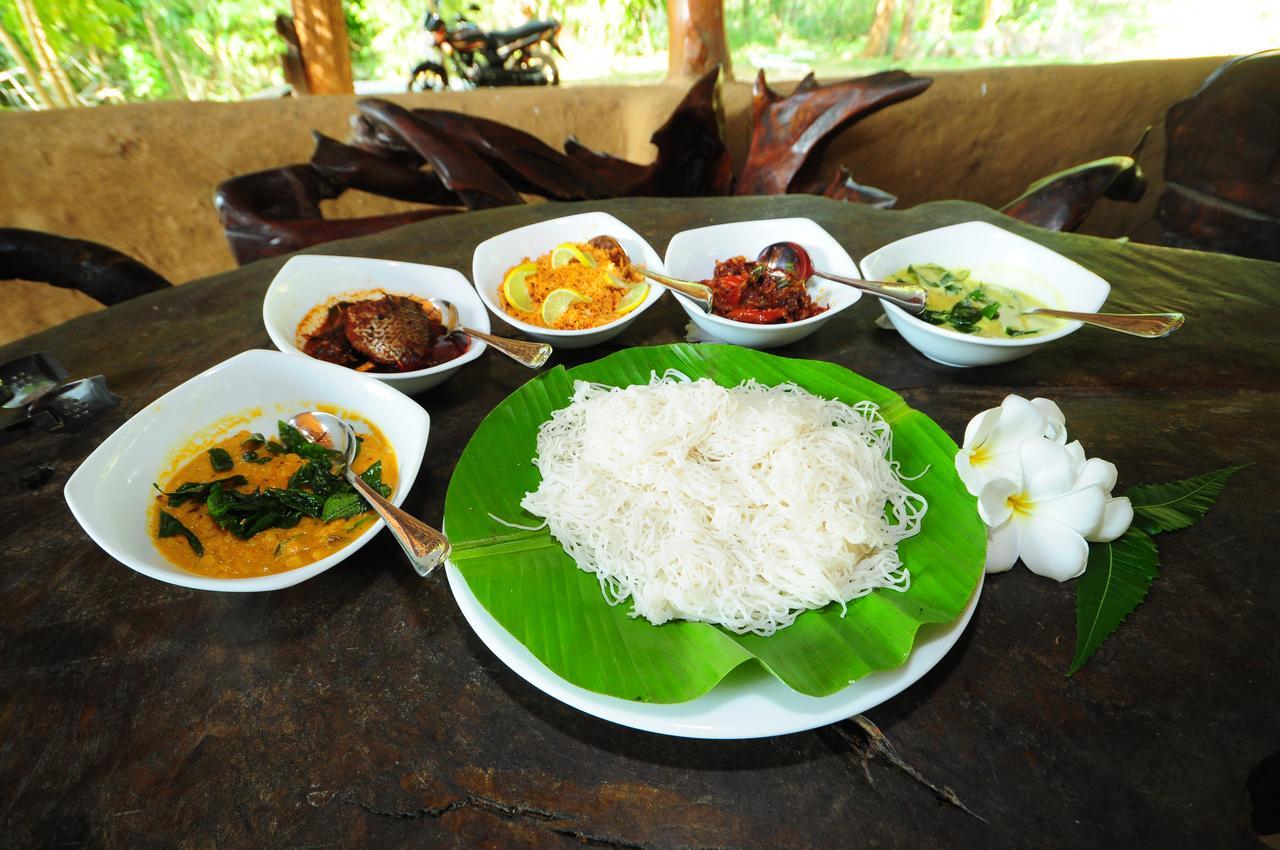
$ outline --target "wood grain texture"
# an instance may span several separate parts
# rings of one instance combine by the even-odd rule
[[[0,349],[0,360],[49,349],[76,375],[103,372],[126,401],[84,436],[45,435],[0,448],[0,829],[9,847],[399,846],[528,848],[834,848],[860,844],[908,847],[1250,847],[1245,776],[1274,746],[1280,719],[1275,612],[1280,590],[1272,549],[1280,357],[1273,343],[1280,265],[1036,230],[973,204],[945,202],[893,213],[809,196],[536,204],[448,217],[324,247],[327,252],[436,263],[468,272],[475,244],[510,227],[593,208],[613,212],[661,249],[678,229],[737,219],[809,215],[833,233],[855,258],[908,233],[975,218],[994,221],[1079,260],[1113,282],[1112,309],[1183,309],[1189,324],[1167,341],[1146,342],[1086,329],[1025,360],[987,369],[957,370],[933,364],[872,322],[879,311],[870,302],[840,315],[809,339],[777,353],[837,362],[893,389],[957,437],[970,417],[1010,392],[1055,398],[1088,451],[1118,464],[1121,489],[1252,460],[1199,525],[1160,539],[1162,571],[1143,606],[1074,679],[1063,676],[1073,651],[1074,589],[1018,571],[991,577],[968,633],[934,672],[869,715],[906,763],[939,789],[950,789],[984,822],[937,802],[936,793],[882,757],[862,763],[833,730],[739,743],[698,742],[648,735],[592,719],[549,699],[508,671],[469,631],[440,576],[420,581],[384,533],[339,567],[293,589],[253,595],[203,593],[154,582],[112,561],[79,531],[60,494],[69,473],[111,430],[163,392],[242,349],[270,346],[260,320],[260,298],[283,257],[128,302]],[[505,358],[487,356],[419,399],[434,418],[426,462],[405,508],[438,523],[451,468],[480,419],[529,375]],[[608,345],[554,357],[570,367],[624,346],[679,340],[687,319],[667,298]]]

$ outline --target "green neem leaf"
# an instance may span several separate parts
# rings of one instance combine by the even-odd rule
[[[1158,572],[1158,554],[1154,541],[1145,531],[1132,526],[1124,535],[1112,542],[1091,544],[1086,571],[1077,584],[1077,638],[1075,655],[1066,675],[1071,676],[1083,666],[1103,642],[1143,600]]]
[[[184,536],[197,556],[203,556],[204,548],[199,538],[174,516],[166,511],[161,510],[158,531],[158,536],[164,538],[180,534]]]
[[[225,449],[219,448],[211,448],[208,452],[213,470],[219,472],[223,472],[231,470],[234,464],[232,457]]]
[[[1182,480],[1163,484],[1135,486],[1126,494],[1132,503],[1134,511],[1134,524],[1150,534],[1176,530],[1188,527],[1201,518],[1213,505],[1230,477],[1245,467],[1233,466]]]

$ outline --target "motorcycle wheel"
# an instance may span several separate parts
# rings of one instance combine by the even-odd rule
[[[444,91],[449,88],[447,78],[441,67],[437,64],[428,62],[420,65],[414,69],[407,88],[408,92]]]
[[[546,45],[541,43],[522,52],[517,59],[519,69],[530,71],[540,71],[546,81],[542,84],[556,86],[560,84],[560,74],[552,52]]]

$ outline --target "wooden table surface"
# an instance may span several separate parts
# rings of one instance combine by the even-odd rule
[[[248,595],[192,591],[145,578],[110,559],[81,532],[62,499],[62,485],[88,452],[138,409],[198,372],[244,349],[271,347],[260,320],[261,297],[281,261],[264,262],[127,303],[0,348],[0,362],[39,349],[54,352],[75,376],[103,373],[125,402],[82,434],[40,435],[0,448],[0,843],[10,846],[202,847],[831,848],[861,845],[913,847],[1253,847],[1245,780],[1252,767],[1280,746],[1280,653],[1275,506],[1279,265],[1038,231],[971,204],[949,201],[891,213],[806,196],[531,205],[439,219],[318,250],[435,263],[469,273],[473,246],[491,235],[532,221],[590,209],[610,210],[662,250],[676,231],[719,221],[803,215],[821,222],[857,258],[900,236],[967,219],[990,219],[1074,258],[1112,282],[1111,309],[1184,309],[1188,325],[1168,340],[1149,342],[1087,328],[1023,361],[962,371],[933,364],[872,322],[880,310],[868,300],[780,354],[836,361],[892,388],[958,438],[969,418],[1010,392],[1056,399],[1075,438],[1119,467],[1121,490],[1250,461],[1206,518],[1189,530],[1160,536],[1161,571],[1146,601],[1077,676],[1065,678],[1074,643],[1074,588],[1016,570],[990,578],[972,624],[949,656],[918,684],[867,714],[921,779],[861,745],[854,725],[746,742],[700,742],[641,733],[586,716],[541,694],[497,661],[462,620],[441,573],[419,580],[385,533],[339,567],[285,591]],[[419,400],[434,419],[427,462],[404,506],[438,524],[451,468],[480,419],[530,373],[492,352]],[[668,297],[604,347],[556,354],[552,364],[577,365],[622,347],[683,339],[685,316]],[[974,815],[942,800],[925,782],[950,789]]]

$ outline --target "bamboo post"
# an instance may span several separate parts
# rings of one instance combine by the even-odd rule
[[[349,40],[341,0],[292,0],[294,25],[298,38],[309,94],[337,94],[354,92]]]
[[[702,76],[718,64],[722,67],[725,81],[733,78],[723,19],[723,0],[668,0],[669,38],[669,78],[674,79]]]

